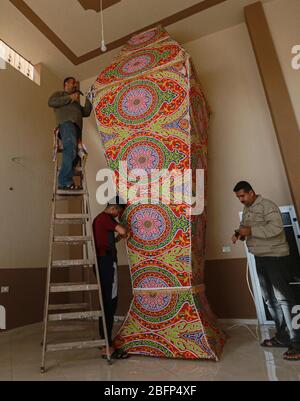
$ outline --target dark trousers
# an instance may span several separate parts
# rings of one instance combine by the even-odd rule
[[[293,290],[290,284],[293,280],[290,257],[255,257],[257,271],[262,292],[263,297],[271,316],[275,323],[277,331],[276,336],[277,340],[284,344],[290,345],[300,350],[300,330],[293,329],[292,321],[293,319],[292,310],[296,303]]]
[[[102,296],[103,298],[104,310],[106,322],[109,346],[112,346],[112,333],[114,321],[114,316],[116,312],[118,297],[112,298],[112,293],[114,281],[114,276],[115,272],[114,265],[114,258],[112,253],[107,252],[105,256],[101,256],[97,257],[99,270],[101,285]],[[101,338],[105,338],[104,337],[103,323],[101,318],[99,318],[99,331]]]

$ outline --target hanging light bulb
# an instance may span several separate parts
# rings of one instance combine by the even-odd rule
[[[104,24],[103,7],[103,0],[100,0],[100,5],[101,21],[101,31],[102,35],[101,46],[101,50],[102,52],[106,52],[107,51],[107,47],[105,43],[104,34]]]
[[[102,40],[101,43],[101,50],[102,52],[106,52],[107,51],[107,47],[104,40]]]

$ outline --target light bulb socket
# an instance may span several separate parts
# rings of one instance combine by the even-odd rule
[[[101,50],[102,52],[106,52],[107,51],[107,47],[104,40],[102,40],[101,45]]]

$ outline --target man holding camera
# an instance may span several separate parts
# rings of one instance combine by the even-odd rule
[[[235,186],[234,191],[237,197],[244,206],[242,221],[240,226],[232,238],[234,245],[238,240],[246,241],[249,252],[255,256],[257,272],[264,300],[273,319],[276,325],[276,334],[273,338],[265,340],[261,345],[264,347],[285,347],[289,349],[284,355],[284,359],[291,360],[300,360],[300,331],[293,328],[292,319],[293,321],[292,310],[295,303],[293,291],[289,283],[294,280],[291,268],[289,247],[286,238],[281,213],[279,208],[271,201],[255,193],[252,187],[249,183],[242,181]]]
[[[82,134],[83,118],[90,116],[92,109],[92,105],[87,97],[84,108],[80,103],[80,93],[77,82],[74,77],[69,77],[64,80],[64,91],[60,91],[53,94],[50,98],[48,103],[49,107],[53,108],[56,116],[57,124],[59,128],[59,135],[63,145],[62,163],[59,176],[59,189],[74,190],[78,189],[74,183],[73,179],[77,158],[77,145],[80,140],[81,142]]]

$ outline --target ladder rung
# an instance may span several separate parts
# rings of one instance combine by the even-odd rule
[[[54,242],[57,243],[66,243],[75,244],[83,242],[88,242],[92,241],[92,237],[90,236],[55,236],[54,238]]]
[[[87,214],[57,214],[55,218],[57,220],[67,220],[76,219],[74,220],[81,219],[89,219],[89,215]]]
[[[49,323],[48,328],[49,332],[56,333],[69,333],[69,332],[73,333],[81,331],[87,332],[95,329],[95,324],[98,325],[98,322],[95,320],[92,321],[88,320],[78,320],[74,321],[70,320],[69,321],[61,322],[57,321],[51,322]]]
[[[87,214],[57,214],[54,221],[55,221],[55,224],[67,225],[68,224],[83,224],[89,220],[89,215]]]
[[[56,193],[57,196],[81,196],[86,194],[88,193],[84,190],[57,190]]]
[[[85,291],[97,291],[99,288],[97,284],[77,283],[56,283],[50,285],[50,292],[53,293],[78,292]]]
[[[54,220],[55,224],[60,225],[82,225],[86,222],[85,221],[84,219],[80,219],[76,220],[72,219],[68,220],[69,219],[63,220],[56,220],[56,219]]]
[[[89,341],[84,341],[67,343],[53,344],[48,344],[46,348],[46,352],[51,352],[64,350],[77,349],[97,348],[100,347],[105,346],[105,340],[93,340]]]
[[[48,320],[51,321],[73,320],[76,319],[83,319],[98,318],[102,316],[102,315],[101,311],[90,311],[86,312],[78,312],[70,313],[52,314],[48,315]]]
[[[48,310],[50,311],[67,310],[73,310],[84,309],[89,307],[89,304],[87,303],[79,303],[77,304],[56,304],[49,305]]]
[[[91,260],[58,260],[52,262],[52,267],[56,267],[54,268],[61,267],[81,267],[85,266],[92,267],[94,264],[95,263]]]

